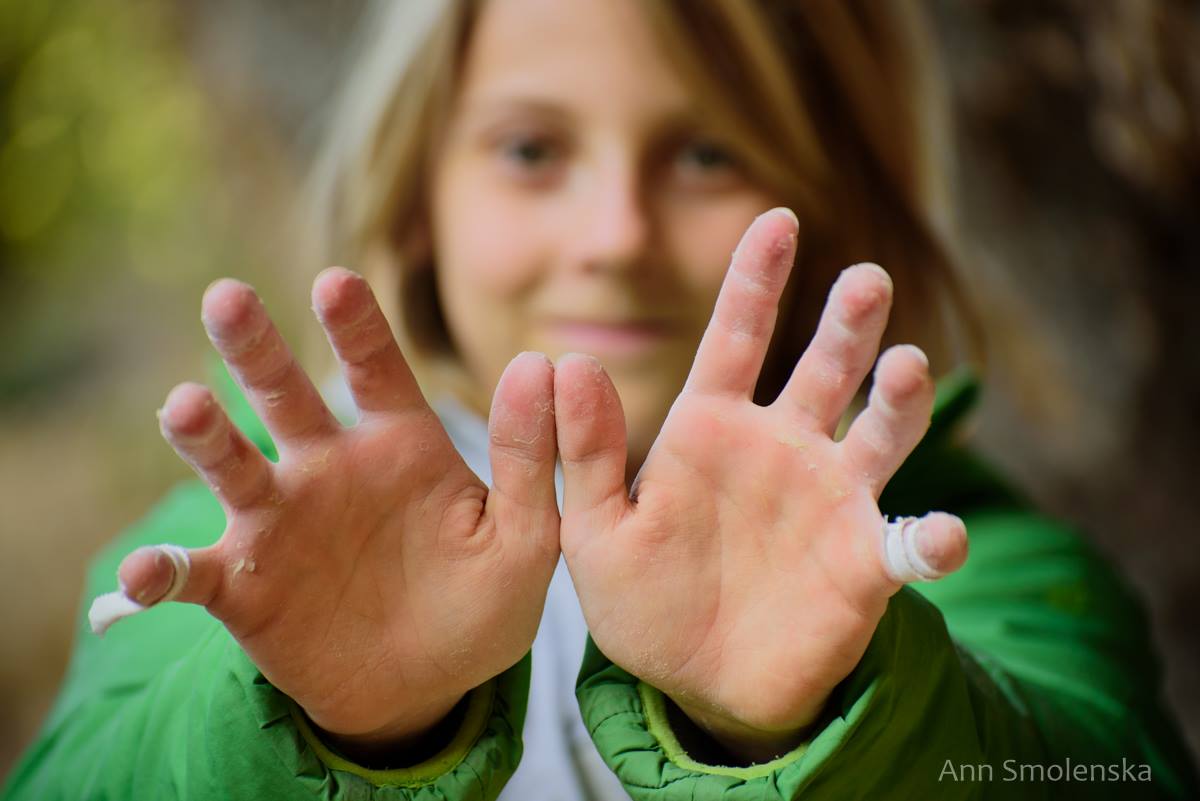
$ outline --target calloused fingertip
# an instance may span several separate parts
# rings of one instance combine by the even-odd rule
[[[874,262],[860,262],[847,267],[842,274],[852,270],[867,270],[872,272],[884,280],[890,289],[895,285],[889,273],[880,265]]]
[[[912,357],[927,369],[929,368],[929,359],[925,352],[918,345],[906,343],[906,344],[894,346],[903,350],[903,352],[910,354]]]
[[[201,302],[201,320],[211,341],[220,346],[234,340],[240,341],[248,337],[252,343],[261,335],[262,321],[257,319],[262,307],[261,300],[252,286],[246,282],[226,277],[213,282],[206,290]],[[238,351],[244,347],[244,342]]]
[[[126,556],[118,568],[118,584],[124,594],[141,605],[148,606],[153,604],[166,594],[174,578],[174,572],[170,561],[160,549],[154,546],[141,546]]]
[[[527,360],[535,358],[548,365],[553,369],[554,363],[547,354],[540,351],[522,351],[515,356],[510,362],[510,364],[519,360]]]
[[[585,352],[569,351],[560,355],[555,363],[559,364],[572,360],[583,360],[594,364],[599,365],[599,360],[594,356]]]
[[[795,212],[790,207],[784,206],[777,206],[764,213],[760,218],[769,215],[775,215],[787,219],[791,224],[797,228],[799,227],[799,219]]]
[[[914,345],[892,345],[881,355],[875,369],[875,376],[870,397],[877,398],[894,410],[923,393],[931,405],[934,388],[929,369],[928,359],[923,351]]]
[[[930,513],[922,520],[915,537],[915,544],[923,559],[932,567],[943,575],[951,573],[962,567],[968,557],[969,543],[965,524],[959,516],[939,511]]]
[[[363,292],[368,298],[370,294],[369,285],[360,274],[341,266],[331,266],[322,270],[313,280],[310,295],[313,312],[321,323],[331,322],[344,324],[349,321],[340,318],[349,312],[352,318],[356,298],[352,297],[356,291],[361,296],[356,299],[361,303],[364,299]]]

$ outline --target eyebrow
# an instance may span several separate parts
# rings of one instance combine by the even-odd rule
[[[465,103],[460,110],[465,116],[471,118],[500,116],[514,114],[525,114],[550,120],[560,124],[572,123],[576,116],[561,103],[541,96],[513,93],[478,99]],[[697,107],[686,107],[674,110],[655,120],[654,128],[661,132],[674,132],[705,124],[705,118]]]
[[[513,95],[482,99],[466,103],[461,107],[463,112],[472,116],[490,116],[503,114],[520,113],[556,119],[564,121],[569,120],[574,116],[559,103],[539,97]]]

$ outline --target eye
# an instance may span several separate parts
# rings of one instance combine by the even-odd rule
[[[735,168],[736,160],[728,149],[716,142],[701,140],[697,140],[683,144],[678,154],[678,160],[681,165],[691,169],[708,171]]]
[[[499,154],[509,167],[521,173],[536,174],[544,173],[552,169],[564,157],[564,148],[556,141],[550,137],[533,135],[513,135],[500,141],[498,145]]]
[[[718,141],[706,138],[693,138],[683,142],[676,147],[671,157],[671,170],[676,184],[689,191],[718,191],[740,185],[744,177],[741,163],[734,150]]]

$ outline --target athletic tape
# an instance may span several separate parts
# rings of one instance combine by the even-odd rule
[[[90,625],[94,634],[101,636],[117,621],[141,612],[148,608],[129,597],[123,585],[120,590],[98,596],[91,605],[88,615]],[[155,547],[169,559],[173,567],[173,576],[171,584],[166,593],[154,605],[176,599],[186,585],[190,572],[190,558],[187,550],[177,545],[162,544]]]

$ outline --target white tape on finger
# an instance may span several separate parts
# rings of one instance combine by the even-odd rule
[[[888,521],[885,515],[883,527],[883,548],[885,569],[891,579],[899,583],[907,583],[915,581],[932,581],[942,577],[945,573],[931,566],[921,555],[916,546],[915,537],[921,523],[920,519],[913,517],[900,517],[893,521]]]
[[[90,626],[94,634],[101,636],[117,621],[141,612],[148,608],[129,597],[122,586],[121,590],[104,594],[94,599],[88,614]],[[155,604],[171,601],[177,598],[187,583],[190,572],[190,558],[187,550],[177,545],[159,545],[155,547],[169,559],[173,566],[173,576],[171,584],[166,593]]]

